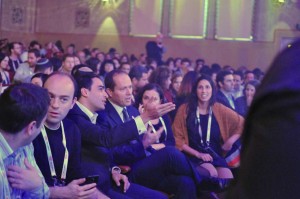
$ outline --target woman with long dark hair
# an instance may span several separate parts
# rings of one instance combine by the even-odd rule
[[[193,86],[189,101],[180,107],[176,115],[173,125],[173,130],[177,147],[187,155],[195,166],[204,168],[209,171],[210,177],[226,178],[227,179],[233,178],[232,172],[230,171],[224,158],[223,159],[223,154],[231,149],[234,142],[237,141],[241,133],[244,120],[240,115],[221,104],[216,102],[215,99],[216,88],[210,76],[202,75]]]

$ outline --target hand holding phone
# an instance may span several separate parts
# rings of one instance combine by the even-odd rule
[[[99,179],[99,175],[92,175],[85,178],[86,179],[84,183],[81,185],[88,185],[86,184],[96,183],[97,184]]]

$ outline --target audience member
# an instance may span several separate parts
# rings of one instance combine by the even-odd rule
[[[11,83],[10,78],[8,71],[8,67],[9,57],[2,53],[0,53],[0,72],[2,81],[2,85],[9,85]]]
[[[46,58],[42,58],[38,60],[35,67],[34,72],[35,73],[43,73],[49,75],[53,72],[53,66],[51,62]]]
[[[83,197],[88,198],[99,198],[100,192],[96,192],[95,183],[84,185],[80,185],[85,182],[83,170],[81,168],[81,137],[77,126],[71,121],[65,118],[70,109],[72,108],[76,100],[76,84],[69,74],[63,73],[55,73],[50,75],[45,82],[44,86],[48,91],[50,98],[50,104],[44,126],[41,129],[41,133],[33,142],[35,153],[34,153],[36,161],[44,176],[47,184],[50,188],[50,193],[52,198],[70,198],[70,199]]]
[[[171,75],[172,75],[170,70],[166,67],[160,67],[153,71],[148,80],[149,80],[150,83],[154,83],[159,85],[162,89],[164,93],[164,96],[168,103],[169,102],[173,102],[172,94],[169,88],[170,88],[171,80]]]
[[[242,96],[243,96],[243,88],[244,90],[243,83],[244,77],[243,73],[239,71],[235,71],[233,74],[233,81],[234,85],[233,94],[234,99],[236,99]]]
[[[49,198],[49,189],[34,159],[32,141],[39,133],[45,118],[49,104],[49,98],[46,90],[31,84],[18,84],[8,87],[0,97],[0,168],[1,172],[0,185],[0,198]]]
[[[123,71],[128,74],[129,74],[131,70],[131,66],[130,63],[126,62],[122,62],[119,69]]]
[[[87,59],[86,60],[87,57],[84,51],[80,50],[79,52],[78,50],[76,54],[79,59],[81,64],[85,64]]]
[[[38,86],[43,87],[43,85],[45,81],[48,76],[47,74],[41,73],[37,73],[31,77],[31,83]]]
[[[22,53],[22,51],[21,46],[19,42],[12,42],[8,44],[8,49],[10,54],[9,59],[9,71],[13,73],[14,74],[16,70],[17,70],[19,66],[22,62],[20,58],[20,56]]]
[[[191,93],[192,89],[192,85],[194,84],[197,79],[199,75],[194,71],[190,71],[184,76],[180,86],[179,90],[177,94],[176,101],[176,108],[177,110],[180,106],[182,104],[186,102],[188,98]]]
[[[217,102],[218,102],[233,110],[236,110],[236,106],[232,93],[234,89],[234,82],[232,73],[230,71],[222,70],[217,75],[216,80],[218,88],[219,88],[217,92],[216,97]]]
[[[191,62],[188,58],[185,58],[181,60],[180,71],[183,75],[184,77],[189,71],[193,71],[192,67]]]
[[[261,83],[257,80],[252,80],[245,84],[244,92],[243,90],[244,95],[236,99],[236,104],[238,113],[244,117],[245,117],[252,102],[257,89],[260,84]]]
[[[73,109],[69,113],[68,117],[77,123],[82,134],[83,141],[82,143],[83,151],[82,149],[83,165],[89,173],[96,173],[100,175],[100,179],[98,182],[98,188],[104,192],[110,197],[115,198],[162,198],[160,194],[148,189],[135,184],[130,184],[126,176],[114,171],[120,169],[117,167],[112,167],[112,180],[110,180],[110,174],[109,169],[110,163],[109,159],[108,147],[115,145],[118,142],[125,142],[131,135],[127,138],[126,135],[118,136],[124,133],[121,129],[115,133],[111,131],[106,131],[99,126],[100,119],[104,119],[101,114],[97,114],[96,112],[104,109],[107,96],[102,82],[99,77],[91,72],[92,71],[83,73],[80,69],[75,74],[79,89],[77,94],[78,98],[78,101]],[[124,187],[120,187],[120,183],[124,183]]]
[[[72,70],[75,65],[74,58],[74,56],[70,55],[65,55],[63,59],[63,62],[61,68],[60,67],[59,71],[64,72],[70,74]]]
[[[173,130],[177,147],[186,154],[187,154],[192,163],[197,167],[208,169],[210,177],[219,178],[232,179],[233,176],[223,156],[224,152],[228,152],[239,138],[242,132],[243,118],[233,111],[219,103],[216,103],[215,98],[216,88],[211,78],[208,76],[203,75],[198,79],[194,85],[188,102],[180,107],[173,123]]]
[[[147,125],[152,129],[153,133],[156,133],[159,129],[159,128],[163,127],[163,130],[161,134],[159,139],[146,150],[159,150],[167,146],[174,146],[175,142],[171,126],[171,123],[169,118],[168,115],[164,115],[154,120],[150,120]],[[154,104],[158,104],[165,103],[165,100],[163,92],[160,86],[156,84],[146,84],[140,91],[136,99],[135,106],[139,111],[141,114],[144,110],[144,107],[151,103]]]
[[[250,81],[255,79],[255,75],[254,75],[253,71],[249,71],[249,70],[245,72],[244,83],[245,84]]]
[[[101,63],[99,74],[102,79],[103,81],[104,79],[106,75],[106,74],[115,69],[116,69],[116,68],[113,61],[111,60],[104,60],[106,61],[102,62],[102,65]]]
[[[148,72],[146,68],[141,66],[135,66],[130,70],[129,75],[130,78],[132,83],[132,92],[134,97],[136,97],[139,91],[147,84],[148,84]]]
[[[101,125],[105,128],[109,129],[118,128],[123,128],[123,134],[128,134],[132,133],[130,129],[124,127],[134,120],[136,123],[135,131],[142,135],[140,138],[136,138],[123,144],[116,146],[111,149],[111,153],[114,163],[118,164],[131,166],[131,170],[128,175],[130,180],[134,182],[150,188],[160,190],[170,194],[175,194],[175,198],[196,198],[196,182],[199,182],[199,177],[184,155],[174,148],[169,146],[153,153],[145,150],[159,139],[162,132],[162,128],[155,133],[150,133],[151,129],[146,130],[145,124],[151,120],[167,113],[175,108],[172,103],[168,103],[156,105],[149,102],[144,108],[144,110],[140,116],[138,110],[131,106],[131,102],[132,88],[130,79],[128,75],[121,71],[116,70],[111,72],[106,76],[105,85],[109,100],[105,108],[106,117],[107,121]],[[150,110],[156,107],[154,112]]]
[[[30,83],[30,80],[34,72],[36,65],[37,62],[41,57],[39,50],[32,48],[34,49],[29,50],[28,53],[28,61],[21,64],[20,65],[18,69],[17,69],[14,77],[14,81],[17,82]]]

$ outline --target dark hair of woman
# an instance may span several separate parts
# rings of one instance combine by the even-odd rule
[[[150,83],[146,85],[139,91],[139,92],[135,101],[135,106],[138,110],[140,104],[142,104],[142,101],[144,93],[147,91],[155,90],[158,93],[161,103],[164,103],[165,101],[165,100],[164,96],[163,91],[159,85],[157,84]]]
[[[192,90],[188,100],[187,109],[188,116],[191,116],[191,118],[195,118],[196,117],[195,113],[196,114],[195,110],[197,110],[198,102],[197,90],[199,82],[203,80],[207,80],[211,86],[212,88],[212,95],[209,101],[209,105],[212,106],[216,101],[216,94],[217,90],[215,85],[213,81],[210,76],[204,75],[202,75],[202,76],[198,78],[196,82],[194,84],[192,88]]]
[[[162,89],[165,90],[169,89],[167,83],[168,78],[172,77],[171,76],[171,73],[169,69],[165,67],[158,67],[157,69],[153,71],[149,78],[149,82],[151,83],[155,83],[161,86]]]
[[[181,85],[178,92],[178,96],[187,96],[191,93],[192,89],[192,87],[194,83],[197,79],[198,75],[198,73],[194,71],[189,71],[183,78],[182,83],[181,81]]]

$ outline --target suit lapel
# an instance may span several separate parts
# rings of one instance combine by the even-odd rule
[[[108,101],[106,105],[105,109],[107,113],[107,116],[118,125],[118,124],[122,124],[123,122],[116,110],[109,101]]]

